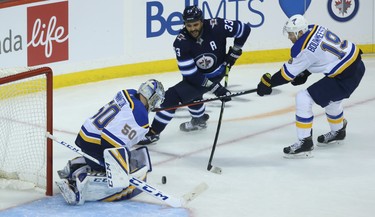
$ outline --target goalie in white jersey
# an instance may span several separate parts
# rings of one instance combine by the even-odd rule
[[[105,105],[93,116],[87,119],[82,126],[75,142],[78,147],[86,154],[92,156],[100,162],[105,162],[106,168],[90,160],[83,157],[78,157],[69,161],[65,168],[57,172],[62,181],[56,183],[65,199],[70,205],[81,205],[86,201],[113,201],[129,199],[142,192],[134,187],[129,186],[129,175],[145,181],[148,173],[152,170],[147,147],[142,147],[134,150],[133,146],[143,139],[149,128],[148,114],[150,110],[160,106],[164,99],[164,89],[162,84],[158,80],[151,79],[141,84],[138,90],[130,89],[119,91],[115,96],[112,101]],[[119,170],[113,171],[108,171],[108,164],[114,165]],[[114,187],[112,181],[121,184]],[[111,173],[111,181],[108,177],[109,172]]]
[[[343,39],[325,27],[320,25],[308,25],[306,19],[301,15],[293,15],[286,23],[284,27],[284,31],[292,42],[294,44],[291,49],[291,57],[289,61],[283,65],[281,69],[272,76],[268,73],[263,75],[257,89],[257,93],[261,96],[271,94],[272,88],[290,82],[294,85],[300,85],[305,83],[307,79],[311,74],[320,73],[326,76],[304,90],[299,91],[296,97],[296,124],[298,141],[292,145],[284,148],[285,157],[299,156],[309,157],[314,147],[312,136],[312,126],[314,116],[312,110],[313,102],[324,108],[331,131],[318,137],[317,140],[320,144],[326,144],[343,140],[346,136],[346,130],[347,122],[344,116],[342,103],[343,99],[348,98],[358,86],[365,72],[365,67],[361,57],[362,51],[354,44],[349,41]]]

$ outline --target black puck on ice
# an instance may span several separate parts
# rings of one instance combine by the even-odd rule
[[[166,176],[162,176],[162,184],[166,184],[167,180]]]

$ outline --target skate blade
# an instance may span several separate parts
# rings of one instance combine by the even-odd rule
[[[311,151],[307,151],[309,152],[303,152],[296,154],[284,154],[284,158],[289,159],[301,159],[312,158],[313,156]]]
[[[319,147],[326,147],[330,146],[341,145],[345,144],[344,140],[335,140],[337,141],[333,141],[328,143],[317,143],[316,145]]]
[[[189,129],[183,128],[180,127],[180,130],[184,132],[189,132],[202,130],[207,128],[207,126],[202,127],[200,126],[198,127],[193,128]]]

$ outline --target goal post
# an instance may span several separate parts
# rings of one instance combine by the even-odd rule
[[[24,182],[30,184],[34,187],[45,190],[46,195],[53,195],[53,157],[52,140],[45,138],[45,132],[53,133],[53,73],[50,67],[42,67],[40,68],[24,68],[0,69],[0,179],[5,180],[14,180]]]

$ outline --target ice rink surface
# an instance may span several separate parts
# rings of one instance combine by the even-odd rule
[[[373,140],[375,131],[375,56],[364,56],[366,71],[361,83],[350,99],[344,100],[344,114],[348,122],[346,139],[344,144],[321,147],[315,146],[313,153],[314,157],[309,159],[284,159],[282,148],[296,142],[294,105],[296,93],[321,78],[322,75],[311,75],[306,84],[299,86],[288,84],[275,88],[271,96],[261,97],[254,93],[234,98],[226,104],[219,138],[213,162],[214,166],[221,167],[224,172],[220,175],[209,172],[206,169],[216,131],[221,103],[217,101],[206,104],[206,110],[210,117],[207,129],[198,132],[186,133],[179,130],[180,123],[190,120],[189,112],[184,108],[177,111],[176,116],[161,135],[161,139],[155,145],[149,146],[153,169],[148,178],[148,183],[174,196],[180,196],[203,181],[209,185],[209,189],[190,203],[186,208],[171,208],[146,194],[142,194],[129,201],[111,203],[97,202],[88,202],[82,206],[74,207],[66,205],[56,186],[54,186],[55,197],[45,197],[41,192],[29,191],[0,190],[0,216],[164,216],[218,217],[239,216],[270,217],[345,217],[349,216],[362,217],[371,217],[375,215],[375,144]],[[141,82],[151,78],[159,79],[167,89],[181,79],[180,72],[174,72],[117,79],[54,90],[54,134],[61,139],[73,144],[77,133],[86,118],[93,115],[101,106],[110,101],[118,90],[132,88],[137,89]],[[229,89],[233,92],[256,88],[262,74],[267,72],[274,73],[281,67],[282,63],[270,63],[234,66],[229,76]],[[316,137],[330,131],[322,108],[314,104],[313,110],[315,115],[313,127],[313,135],[316,146]],[[54,143],[54,175],[57,180],[56,170],[61,169],[67,161],[77,155],[64,147]],[[164,186],[161,182],[162,175],[167,177],[167,182]],[[154,114],[150,114],[151,123]]]

